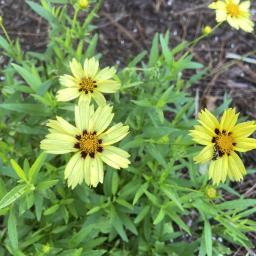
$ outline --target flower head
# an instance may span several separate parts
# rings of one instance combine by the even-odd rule
[[[204,163],[210,160],[209,173],[209,179],[210,177],[215,185],[225,181],[228,176],[231,180],[238,181],[242,180],[246,172],[245,168],[239,156],[235,151],[241,152],[245,152],[256,148],[256,139],[248,138],[256,129],[256,124],[254,121],[250,121],[237,124],[238,115],[233,108],[228,108],[224,113],[220,121],[206,109],[201,111],[199,114],[199,121],[200,125],[195,125],[193,130],[189,132],[195,142],[205,146],[205,148],[193,159],[198,163]]]
[[[217,22],[221,22],[226,21],[228,22],[230,26],[234,27],[236,29],[241,29],[247,32],[252,32],[253,30],[254,25],[250,18],[250,1],[245,1],[240,3],[240,0],[219,0],[209,5],[209,8],[217,10],[216,11],[216,18]]]
[[[99,71],[99,62],[93,57],[85,60],[83,67],[75,58],[70,63],[70,68],[72,72],[73,76],[68,75],[64,75],[60,77],[60,84],[67,88],[61,89],[57,92],[57,101],[68,101],[79,97],[79,101],[83,100],[90,103],[92,97],[96,101],[98,105],[105,105],[106,101],[102,93],[115,93],[120,87],[120,83],[113,79],[117,69],[107,67]]]
[[[128,133],[128,126],[124,126],[121,122],[107,129],[113,118],[112,107],[107,105],[98,107],[96,111],[86,102],[82,101],[75,108],[75,120],[76,126],[71,125],[61,117],[57,117],[57,120],[50,120],[47,125],[49,128],[49,133],[43,141],[41,141],[41,148],[47,152],[53,154],[63,154],[71,152],[74,152],[65,169],[65,177],[68,182],[68,184],[72,189],[84,181],[89,185],[95,187],[99,182],[103,184],[103,162],[116,169],[127,168],[129,163],[130,163],[128,159],[129,155],[126,151],[111,145],[123,139]]]

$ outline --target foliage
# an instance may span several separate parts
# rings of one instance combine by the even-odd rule
[[[104,184],[94,189],[82,184],[74,190],[68,189],[64,178],[64,169],[69,155],[57,156],[40,153],[39,143],[47,133],[45,125],[48,119],[60,115],[74,124],[73,110],[74,103],[57,103],[55,96],[59,87],[58,76],[69,72],[68,62],[74,57],[82,62],[86,58],[94,56],[105,58],[96,52],[98,36],[92,23],[102,2],[93,2],[86,10],[80,10],[78,5],[73,0],[74,14],[70,15],[70,5],[67,0],[41,0],[41,4],[27,0],[29,6],[49,23],[49,35],[47,49],[43,52],[22,52],[18,39],[11,42],[0,36],[0,46],[8,61],[0,74],[5,78],[1,82],[0,109],[1,145],[0,156],[0,221],[2,227],[0,231],[0,255],[67,255],[71,256],[86,255],[187,255],[231,255],[231,250],[226,242],[250,249],[253,245],[246,233],[256,229],[256,223],[248,217],[256,212],[254,199],[246,199],[227,184],[223,185],[216,198],[210,198],[206,192],[209,185],[207,179],[207,166],[199,166],[194,164],[192,159],[197,149],[187,132],[194,126],[195,102],[188,89],[208,71],[201,64],[193,61],[192,55],[187,51],[190,46],[188,42],[182,42],[173,49],[169,48],[170,34],[155,34],[150,52],[144,51],[134,58],[123,68],[117,74],[122,84],[120,92],[107,99],[114,105],[115,123],[121,121],[130,126],[130,135],[119,145],[131,154],[131,164],[128,169],[117,171],[105,166]],[[238,199],[225,201],[220,192],[226,191]],[[231,102],[227,98],[215,112],[220,114]],[[181,75],[188,70],[196,70],[195,74],[186,81]],[[85,12],[84,19],[77,19],[78,12]]]

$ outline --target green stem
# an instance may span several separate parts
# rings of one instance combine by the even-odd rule
[[[4,23],[0,23],[1,29],[2,29],[4,34],[10,45],[12,45],[12,42],[3,24]]]
[[[79,11],[79,8],[75,8],[75,10],[72,22],[72,31],[74,29],[75,23],[76,22]]]
[[[100,9],[103,4],[104,0],[99,0],[95,7],[94,8],[90,13],[86,19],[83,25],[83,28],[85,28],[89,25]]]
[[[188,50],[182,57],[183,58],[185,58],[192,50],[192,49],[196,44],[209,35],[210,34],[202,34],[202,35],[192,41],[188,44],[189,49]],[[211,34],[219,27],[222,23],[218,23],[212,30]]]

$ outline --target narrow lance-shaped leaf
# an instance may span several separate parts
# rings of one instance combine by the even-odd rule
[[[21,179],[25,181],[26,182],[27,182],[27,178],[24,171],[23,170],[18,164],[15,160],[11,159],[10,161],[13,168],[16,173],[20,178]]]
[[[28,185],[26,184],[21,184],[23,185],[18,185],[15,187],[4,196],[0,201],[0,209],[2,209],[8,206],[14,202],[19,198],[27,191],[28,187]]]

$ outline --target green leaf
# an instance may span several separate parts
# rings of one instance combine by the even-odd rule
[[[146,183],[144,184],[139,188],[134,197],[133,201],[133,205],[135,205],[140,198],[145,192],[147,189],[149,185],[150,184]]]
[[[23,170],[18,164],[15,160],[11,159],[10,161],[12,166],[16,173],[20,178],[21,179],[25,181],[26,182],[27,182],[27,178]]]
[[[111,210],[111,223],[118,234],[119,234],[123,241],[128,242],[128,239],[125,231],[123,225],[122,221],[118,215],[115,208],[112,205]]]
[[[162,35],[160,35],[160,42],[162,49],[162,51],[166,62],[170,67],[173,63],[173,56],[170,50],[169,49],[166,41]]]
[[[206,248],[206,251],[208,256],[212,256],[212,236],[211,227],[207,219],[205,219],[204,222],[204,236]]]
[[[155,145],[152,144],[147,146],[147,150],[152,157],[161,165],[164,167],[168,166],[167,165],[166,161],[162,154],[161,153]]]
[[[166,213],[178,226],[187,232],[187,233],[191,235],[191,233],[189,229],[189,228],[179,216],[171,209],[169,210],[167,210]]]
[[[5,109],[10,111],[14,111],[19,113],[23,113],[32,115],[41,116],[46,116],[49,114],[49,110],[42,105],[36,104],[32,104],[26,103],[22,104],[18,103],[2,103],[4,104],[0,104],[0,108]]]
[[[26,184],[22,184],[24,185],[18,185],[15,187],[4,196],[0,201],[0,209],[2,209],[8,206],[14,202],[19,198],[28,190],[28,185]]]
[[[60,181],[58,180],[49,180],[47,181],[43,181],[39,183],[38,184],[36,187],[37,190],[44,190],[50,188],[55,185]]]
[[[11,245],[12,246],[14,250],[18,249],[18,240],[17,225],[16,218],[14,210],[14,208],[12,208],[9,215],[8,220],[8,235]]]
[[[118,175],[116,171],[115,170],[112,174],[112,185],[111,183],[112,187],[111,185],[112,194],[115,195],[117,193],[118,187],[119,179]]]
[[[60,205],[59,204],[55,204],[57,205],[54,205],[44,211],[44,214],[45,216],[50,215],[54,213],[59,209]]]
[[[164,218],[165,216],[165,212],[163,208],[161,208],[158,214],[153,223],[155,225],[159,224]]]
[[[148,205],[146,205],[143,209],[139,211],[139,213],[135,219],[134,222],[136,224],[140,223],[145,217],[149,212],[150,210],[150,206]]]
[[[184,210],[184,208],[182,206],[180,200],[179,202],[179,197],[175,191],[173,190],[172,190],[165,188],[161,188],[161,189],[167,197],[173,201],[183,212]]]
[[[158,43],[159,39],[158,40],[159,36],[158,33],[156,33],[153,39],[152,45],[150,53],[149,58],[148,66],[151,67],[155,65],[159,57]]]
[[[6,52],[10,53],[12,49],[11,46],[5,38],[0,35],[0,47],[2,47]]]
[[[247,207],[255,206],[256,204],[256,199],[239,199],[237,200],[232,200],[224,202],[225,203],[218,204],[217,208],[223,210],[225,209],[230,210],[234,209],[239,210],[243,210],[249,208]]]
[[[55,16],[52,15],[49,11],[45,9],[40,5],[32,1],[28,1],[28,0],[26,2],[32,9],[33,10],[39,15],[48,21],[48,22],[52,24],[57,23],[58,23],[58,21]]]
[[[89,58],[93,57],[95,55],[95,51],[97,44],[98,38],[98,34],[95,34],[92,39],[91,39],[88,47],[85,54],[86,57]]]
[[[134,67],[144,58],[147,53],[146,51],[143,51],[135,57],[128,65],[129,68]]]
[[[31,167],[28,174],[29,180],[29,181],[33,183],[33,181],[35,181],[37,177],[37,175],[39,171],[45,160],[46,156],[46,155],[43,151],[37,158],[36,160]]]
[[[14,68],[20,75],[30,86],[35,92],[37,91],[41,84],[41,82],[40,77],[32,73],[31,70],[28,70],[16,64],[12,64],[12,65]]]

